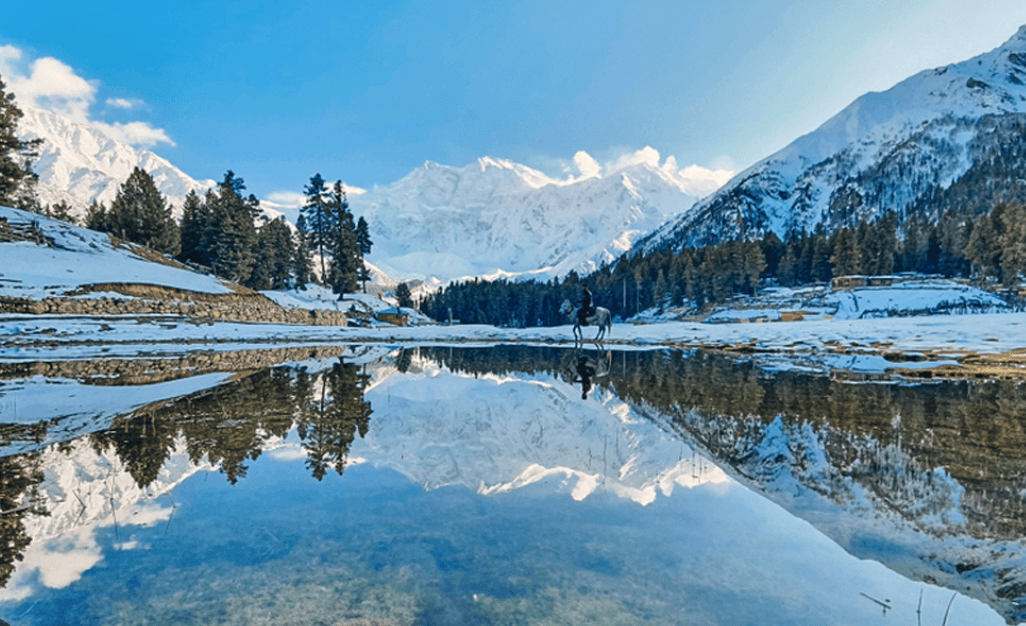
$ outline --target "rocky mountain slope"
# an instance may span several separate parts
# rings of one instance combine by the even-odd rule
[[[924,210],[923,200],[952,186],[974,167],[1019,144],[1026,115],[1026,25],[1006,43],[992,51],[960,63],[918,73],[886,91],[867,93],[815,130],[735,176],[725,186],[646,238],[640,245],[646,250],[712,243],[739,236],[758,237],[771,230],[781,236],[793,229],[811,230],[822,223],[828,231],[864,218],[871,220],[890,209],[902,214]],[[1017,185],[1015,176],[993,184]]]
[[[633,155],[632,164],[602,168],[589,157],[582,176],[557,179],[512,161],[483,157],[462,168],[428,162],[398,181],[349,197],[354,214],[368,218],[375,246],[368,260],[396,279],[433,278],[444,280],[465,276],[539,273],[547,277],[573,270],[590,271],[604,261],[612,261],[630,248],[634,242],[717,187],[723,173],[680,169],[671,157],[662,162],[656,150],[647,148]],[[19,126],[22,139],[43,138],[42,152],[33,169],[40,175],[39,196],[45,205],[66,201],[80,218],[91,201],[110,202],[135,166],[147,170],[178,213],[188,192],[212,187],[215,181],[194,179],[158,155],[120,142],[100,128],[76,122],[55,113],[31,107],[23,107],[25,115]]]
[[[376,245],[368,259],[393,276],[434,276],[442,279],[508,273],[534,273],[546,278],[573,270],[589,271],[631,249],[633,242],[672,216],[690,207],[703,191],[701,185],[687,179],[672,161],[662,166],[642,161],[606,175],[560,180],[511,161],[483,157],[461,169],[428,162],[399,181],[351,198],[353,213],[367,217]]]
[[[119,185],[124,182],[136,166],[150,173],[159,190],[169,199],[178,216],[185,197],[190,190],[202,191],[214,185],[214,181],[193,179],[165,159],[150,151],[137,149],[112,137],[101,128],[76,122],[59,114],[29,106],[21,106],[24,116],[19,124],[19,134],[22,139],[43,139],[40,155],[33,168],[39,176],[39,197],[43,204],[54,204],[63,201],[72,206],[74,215],[84,215],[85,209],[93,200],[109,204],[114,198]]]

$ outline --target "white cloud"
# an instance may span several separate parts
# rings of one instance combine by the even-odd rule
[[[675,182],[686,193],[702,198],[718,189],[734,176],[733,162],[727,157],[720,157],[714,163],[712,169],[695,164],[680,168],[677,159],[671,155],[662,160],[660,152],[649,145],[639,150],[624,153],[602,165],[585,151],[579,151],[574,155],[572,166],[565,161],[561,162],[563,172],[569,176],[560,184],[573,184],[591,178],[601,178],[616,174],[632,166],[645,165],[660,170],[664,175]],[[579,172],[580,176],[574,176],[574,172]]]
[[[106,105],[111,108],[116,108],[129,110],[141,105],[143,102],[137,99],[115,98],[108,98],[106,101]]]
[[[2,45],[0,48],[0,78],[1,76],[6,84],[15,73],[15,64],[21,60],[22,54],[21,50],[11,45]]]
[[[149,148],[162,143],[175,145],[163,129],[156,128],[146,122],[138,121],[111,124],[91,119],[90,110],[95,101],[100,82],[95,80],[88,80],[76,74],[73,68],[54,57],[43,57],[33,61],[26,66],[23,52],[13,45],[0,46],[0,69],[8,88],[15,96],[19,104],[48,110],[69,118],[77,122],[98,127],[112,134],[119,140],[134,146]],[[136,99],[115,98],[106,100],[107,107],[131,110],[144,103]]]
[[[690,165],[678,171],[678,177],[690,193],[702,197],[708,195],[721,187],[734,176],[735,172],[727,169],[719,169],[711,170],[698,165]]]
[[[602,173],[602,167],[597,161],[586,152],[582,150],[577,152],[573,158],[574,162],[583,178],[587,178],[600,177]]]
[[[79,122],[88,122],[88,110],[95,97],[97,83],[88,81],[75,74],[71,67],[52,57],[43,57],[32,62],[29,75],[13,75],[10,85],[11,90],[21,102],[39,108],[50,110]]]
[[[605,171],[607,175],[615,173],[627,168],[635,165],[646,164],[658,169],[661,158],[659,152],[650,146],[644,148],[632,153],[624,154],[615,161],[606,165]]]
[[[261,199],[262,204],[266,203],[277,209],[288,208],[296,209],[302,207],[305,201],[305,195],[301,193],[292,191],[276,191],[268,194],[265,198]]]
[[[131,145],[149,149],[161,143],[165,143],[173,146],[177,145],[169,137],[163,129],[153,127],[147,123],[135,121],[123,124],[119,123],[109,124],[101,122],[90,122],[94,126],[100,128],[119,141]]]

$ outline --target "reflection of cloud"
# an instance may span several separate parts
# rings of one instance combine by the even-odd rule
[[[267,455],[276,460],[283,461],[292,461],[306,458],[307,454],[301,445],[297,444],[286,444],[267,453]]]
[[[102,552],[96,540],[94,527],[82,527],[55,538],[39,541],[33,541],[26,549],[23,555],[24,559],[17,567],[7,586],[0,590],[0,600],[7,601],[23,600],[31,595],[37,586],[36,581],[46,587],[54,589],[64,588],[79,579],[82,574],[103,560]]]
[[[96,539],[96,531],[100,528],[114,526],[114,517],[107,516],[92,524],[71,529],[56,537],[33,540],[23,554],[24,560],[18,564],[7,586],[0,590],[0,601],[17,601],[24,600],[37,590],[39,585],[54,589],[64,588],[80,579],[85,572],[103,561],[103,550]],[[173,511],[172,507],[153,500],[131,504],[118,510],[117,515],[120,527],[151,527],[169,519]],[[133,536],[129,540],[113,544],[114,549],[121,550],[141,549],[147,547]]]
[[[9,89],[21,104],[51,111],[81,123],[88,124],[106,131],[119,141],[135,146],[149,148],[161,143],[175,145],[163,129],[156,128],[145,122],[138,121],[108,124],[90,119],[89,109],[94,103],[99,81],[89,81],[76,74],[73,68],[53,57],[42,57],[29,63],[24,58],[24,53],[13,45],[0,46],[0,71]],[[115,98],[106,100],[107,107],[129,110],[143,104],[141,100]]]

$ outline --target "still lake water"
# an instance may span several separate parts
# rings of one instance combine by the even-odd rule
[[[349,346],[145,359],[0,364],[0,617],[14,626],[39,624],[1005,624],[1026,620],[1026,387],[1013,382],[940,382],[916,385],[892,380],[859,380],[720,354],[661,350],[631,352],[502,346],[483,348]]]

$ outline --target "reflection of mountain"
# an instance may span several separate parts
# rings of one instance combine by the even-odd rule
[[[724,479],[723,475],[694,459],[691,449],[632,412],[628,406],[609,393],[593,394],[588,401],[580,401],[580,387],[550,375],[522,376],[460,374],[422,358],[408,376],[394,376],[378,384],[370,395],[376,412],[367,437],[352,450],[378,465],[391,467],[428,489],[457,484],[485,494],[506,491],[544,480],[561,481],[577,500],[600,488],[644,504],[654,500],[659,492],[668,494],[675,485],[690,485]]]
[[[314,478],[341,471],[355,458],[394,469],[427,488],[459,484],[485,495],[542,483],[583,499],[599,489],[645,504],[678,486],[727,479],[721,470],[697,459],[689,442],[707,451],[726,472],[815,526],[855,556],[876,560],[914,579],[942,584],[987,601],[1009,619],[1026,617],[1015,603],[1026,597],[1026,551],[1019,543],[1026,534],[1026,419],[1026,389],[1011,383],[946,382],[923,386],[900,384],[848,384],[820,375],[797,372],[766,373],[751,362],[719,355],[666,351],[614,353],[608,374],[595,379],[596,389],[582,402],[574,352],[550,348],[504,347],[459,350],[446,347],[401,351],[379,361],[368,355],[360,365],[312,357],[302,364],[240,373],[217,386],[115,418],[111,427],[80,441],[35,451],[44,461],[25,458],[28,481],[17,493],[0,493],[4,508],[27,502],[32,467],[60,468],[61,480],[47,478],[40,486],[49,499],[64,498],[53,518],[25,525],[57,527],[82,508],[75,494],[93,493],[84,484],[103,480],[126,487],[98,489],[95,507],[107,499],[119,511],[135,499],[151,497],[175,482],[169,475],[184,468],[217,466],[230,482],[245,482],[246,467],[271,447],[277,458],[304,458]],[[74,464],[86,468],[82,487],[52,487],[75,475]],[[4,529],[16,541],[24,541],[13,522]],[[24,511],[1,522],[34,518]]]
[[[854,555],[878,561],[907,576],[961,590],[994,606],[1006,619],[1023,620],[1026,615],[1020,604],[1026,595],[1026,551],[1019,542],[1026,533],[1024,422],[1022,407],[1026,406],[1026,389],[1010,383],[945,383],[927,386],[844,384],[825,377],[790,373],[767,376],[750,365],[719,357],[699,356],[687,358],[669,352],[664,358],[637,357],[658,362],[662,372],[656,385],[645,366],[611,384],[639,410],[703,448],[735,477],[814,525]]]

